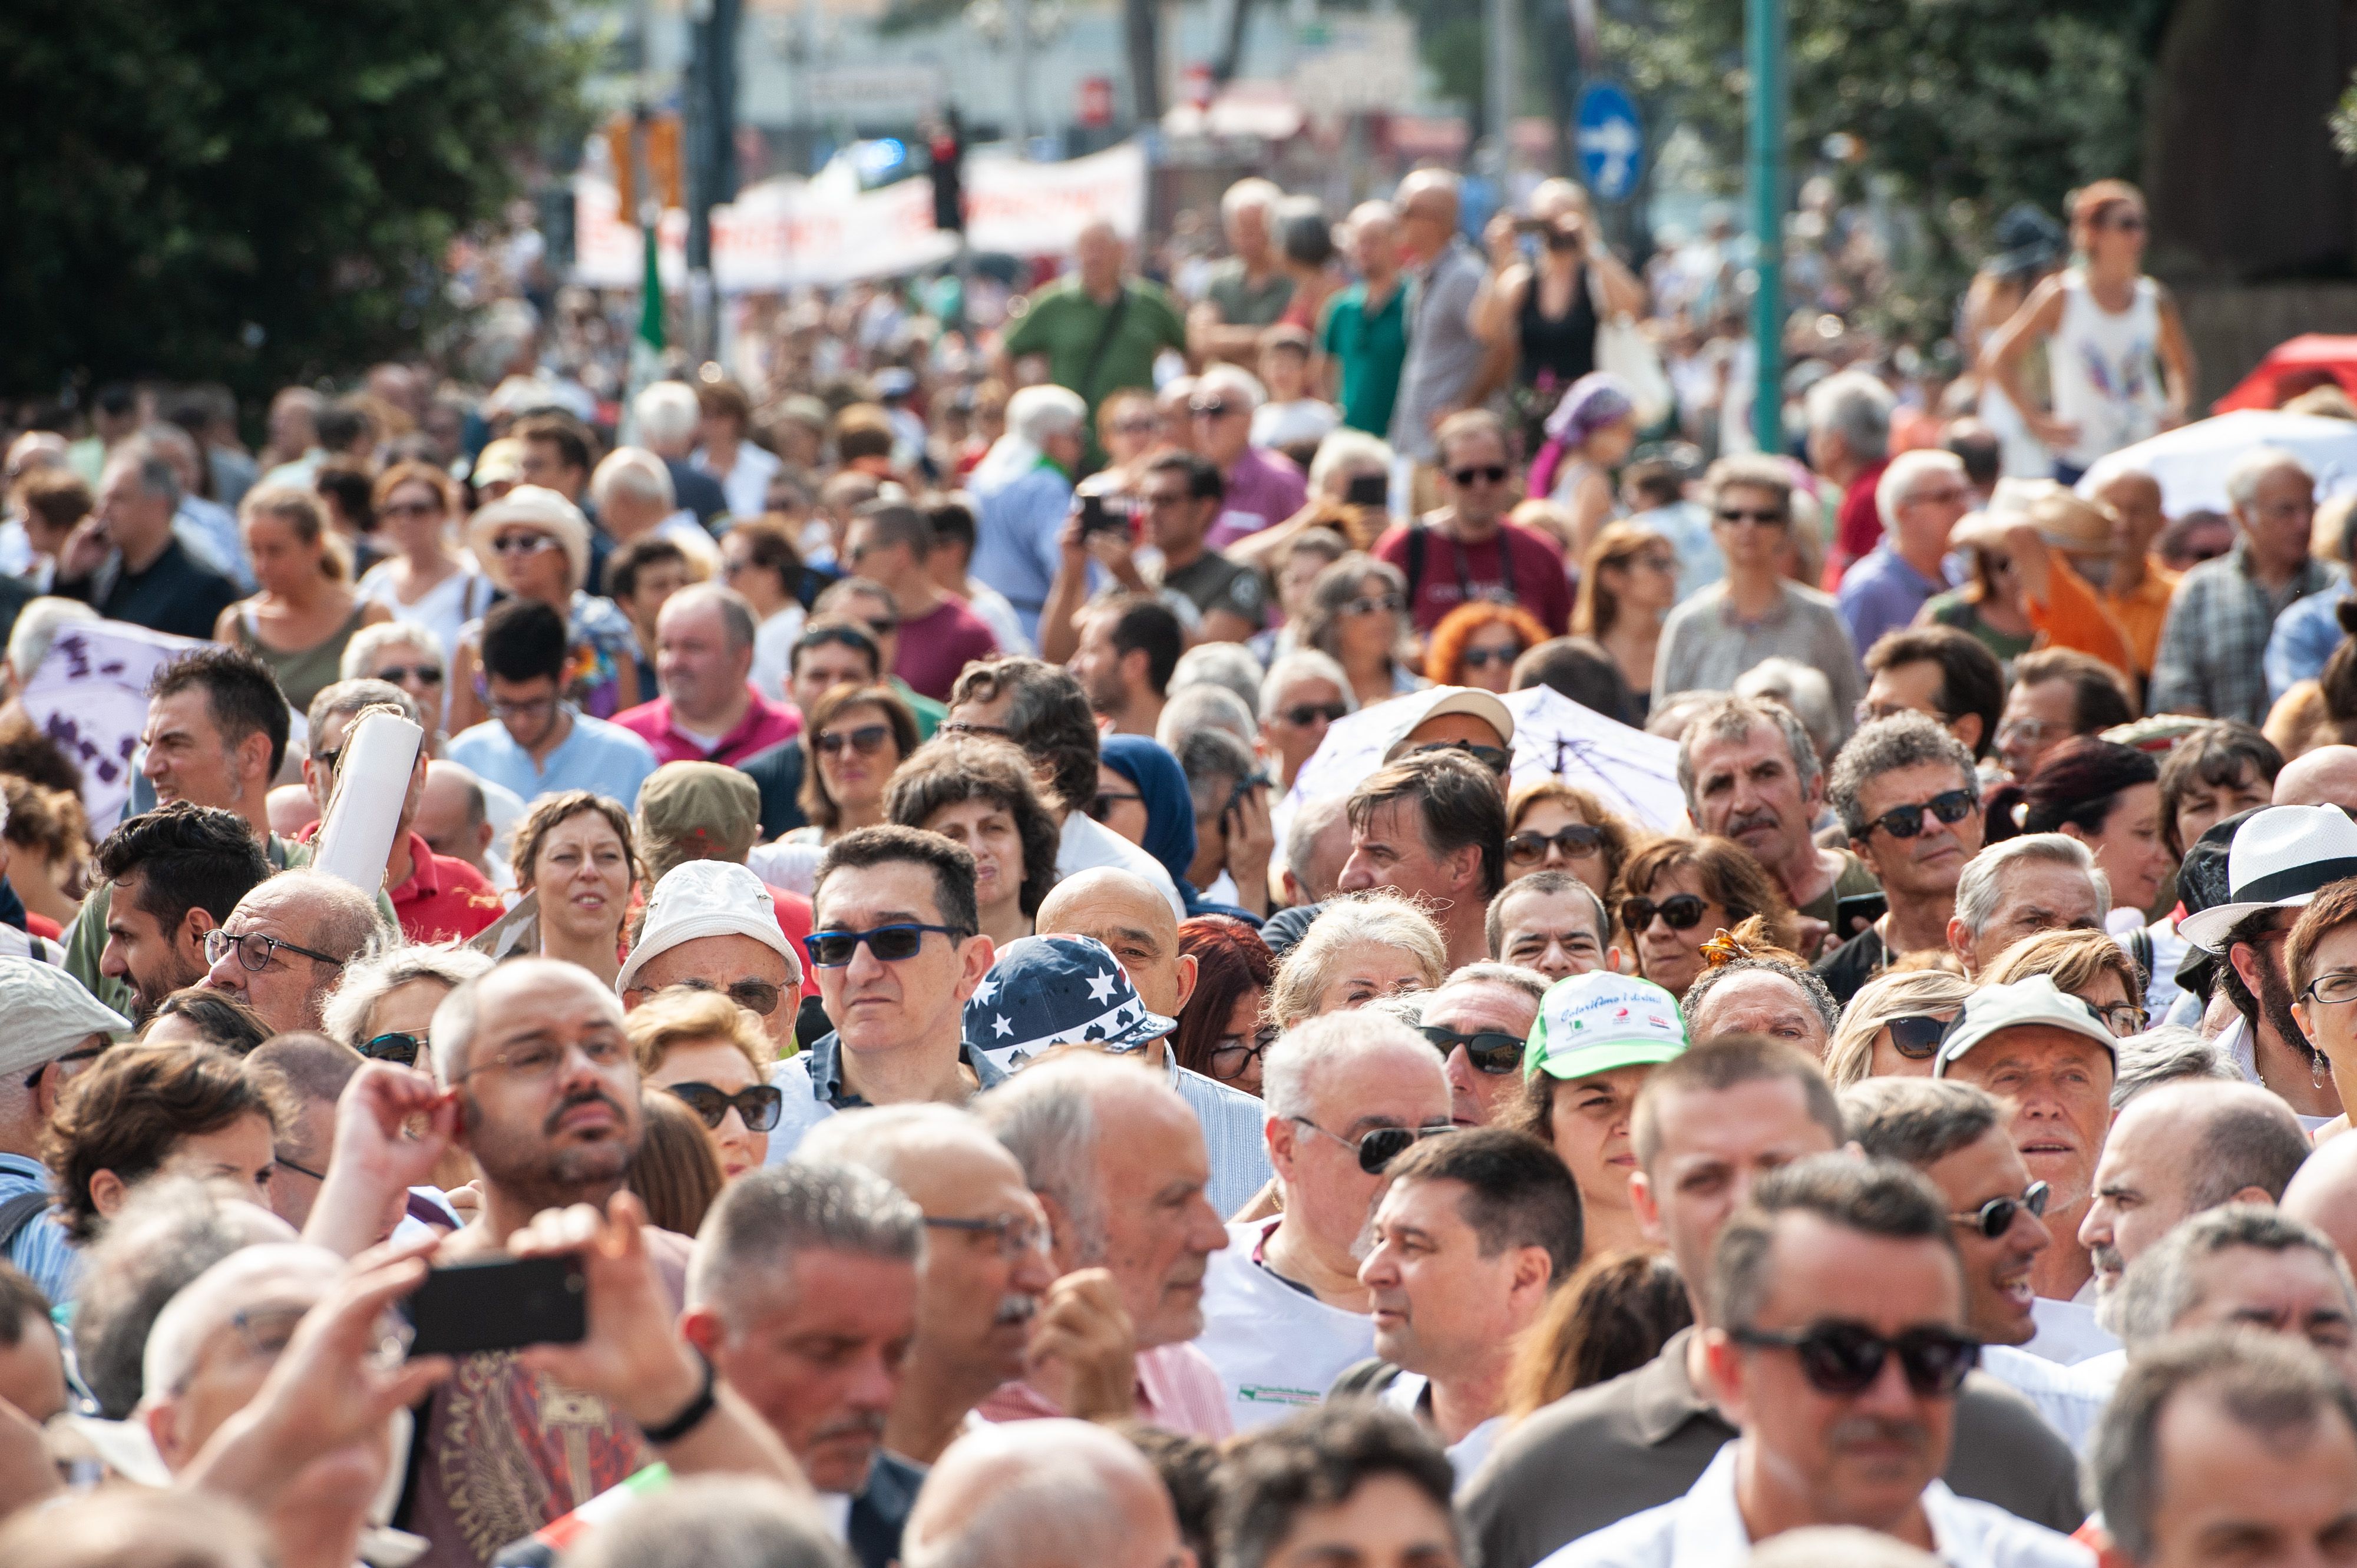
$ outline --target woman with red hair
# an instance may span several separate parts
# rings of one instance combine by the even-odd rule
[[[1224,916],[1198,916],[1179,925],[1179,951],[1197,960],[1196,986],[1180,1011],[1171,1046],[1178,1065],[1256,1096],[1260,1092],[1263,1056],[1276,1033],[1262,1017],[1265,994],[1273,979],[1275,961],[1261,936],[1244,922]]]
[[[1467,686],[1500,693],[1510,691],[1512,670],[1521,655],[1549,638],[1545,627],[1534,616],[1519,607],[1476,599],[1449,611],[1433,628],[1426,657],[1426,677],[1437,685]]]

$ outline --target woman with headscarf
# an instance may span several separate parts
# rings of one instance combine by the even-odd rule
[[[1544,424],[1547,439],[1534,462],[1529,489],[1532,495],[1545,495],[1570,513],[1569,555],[1583,559],[1600,530],[1617,512],[1612,473],[1627,460],[1637,441],[1637,424],[1633,398],[1628,384],[1606,372],[1593,372],[1573,383]]]
[[[1099,788],[1089,813],[1105,826],[1141,847],[1167,869],[1186,904],[1188,915],[1222,915],[1259,922],[1235,907],[1208,901],[1187,878],[1198,851],[1194,807],[1185,773],[1173,754],[1147,736],[1109,736],[1101,742]]]

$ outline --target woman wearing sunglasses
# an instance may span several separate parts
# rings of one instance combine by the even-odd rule
[[[562,696],[593,717],[608,718],[642,700],[638,675],[639,644],[628,618],[610,600],[586,592],[590,562],[589,525],[577,507],[552,489],[522,484],[477,510],[468,523],[468,538],[472,553],[498,587],[511,597],[544,603],[565,617],[568,632],[568,660]],[[451,669],[449,731],[456,734],[490,717],[480,663],[480,618],[464,627]]]
[[[1408,666],[1411,626],[1407,611],[1406,580],[1399,569],[1365,553],[1353,551],[1323,568],[1312,583],[1297,636],[1297,645],[1314,649],[1339,661],[1349,679],[1355,701],[1363,706],[1426,686]]]
[[[441,727],[447,707],[447,655],[435,631],[420,622],[398,619],[364,628],[347,644],[340,665],[339,680],[377,679],[402,688],[432,719],[436,730],[428,743],[436,755],[447,735]]]
[[[582,965],[611,988],[619,977],[621,964],[621,931],[634,887],[640,882],[642,867],[637,853],[630,818],[617,802],[585,790],[569,790],[537,800],[515,829],[513,865],[519,893],[538,892],[538,915],[529,951]]]
[[[917,750],[893,776],[885,803],[891,822],[940,833],[964,846],[975,859],[975,897],[980,931],[999,947],[1033,933],[1036,913],[1057,879],[1058,822],[1040,800],[1024,754],[1010,742],[981,735],[942,736]]]
[[[793,853],[763,856],[758,868],[768,881],[789,891],[809,896],[824,846],[857,829],[882,824],[887,820],[886,791],[896,768],[919,746],[918,723],[909,706],[888,685],[834,686],[812,707],[800,737],[804,764],[799,800],[809,824],[783,834],[776,843]]]
[[[1622,871],[1623,892],[1616,914],[1643,977],[1680,998],[1705,966],[1700,949],[1718,933],[1756,916],[1764,920],[1764,936],[1772,946],[1798,950],[1797,920],[1775,882],[1742,846],[1727,838],[1659,837],[1634,851]]]
[[[1508,805],[1507,874],[1509,881],[1544,870],[1565,871],[1577,876],[1599,897],[1610,901],[1637,833],[1627,822],[1611,812],[1589,791],[1549,779],[1515,788]]]
[[[463,627],[487,611],[496,589],[490,578],[453,545],[453,528],[461,510],[458,487],[447,475],[430,464],[414,461],[393,464],[377,480],[371,496],[382,539],[394,552],[363,574],[355,590],[361,599],[384,605],[395,620],[421,625],[432,631],[436,661],[453,659]]]
[[[487,955],[464,944],[406,945],[351,961],[324,1007],[325,1032],[366,1058],[432,1073],[431,1024],[436,1011],[454,989],[489,971],[494,961]],[[475,1179],[473,1159],[462,1148],[447,1148],[435,1168],[430,1184],[447,1192]]]
[[[2064,742],[2040,761],[2024,792],[2019,823],[2024,833],[2060,832],[2083,843],[2109,881],[2115,914],[2109,925],[2122,932],[2140,927],[2176,864],[2162,830],[2158,766],[2150,754],[2089,736]]]
[[[1479,600],[1458,607],[1436,624],[1427,647],[1425,670],[1436,684],[1467,686],[1502,694],[1510,691],[1512,668],[1523,653],[1548,639],[1544,625],[1523,609],[1486,600]]]
[[[1837,1090],[1874,1077],[1930,1077],[1940,1035],[1975,988],[1975,983],[1943,969],[1889,971],[1866,983],[1846,1006],[1827,1048],[1824,1064],[1827,1076]]]
[[[675,987],[655,995],[629,1015],[625,1027],[644,1086],[666,1090],[696,1112],[712,1134],[726,1181],[765,1164],[770,1132],[779,1124],[782,1092],[767,1080],[774,1049],[760,1018],[723,993]]]
[[[1628,522],[1612,522],[1598,532],[1585,557],[1571,621],[1571,634],[1593,639],[1611,655],[1631,694],[1632,723],[1641,723],[1647,714],[1663,619],[1678,599],[1679,562],[1673,542],[1660,532]]]
[[[1241,921],[1220,916],[1200,916],[1180,923],[1179,951],[1197,960],[1196,985],[1178,1015],[1178,1027],[1169,1040],[1177,1064],[1256,1096],[1260,1093],[1265,1052],[1276,1033],[1264,1019],[1265,1000],[1274,977],[1275,961],[1261,935]]]
[[[1310,1017],[1361,1007],[1383,996],[1437,989],[1448,972],[1447,945],[1438,927],[1423,910],[1394,892],[1379,891],[1332,898],[1278,966],[1267,999],[1267,1019],[1280,1033]]]

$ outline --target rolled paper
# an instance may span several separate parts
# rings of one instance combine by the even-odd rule
[[[388,858],[425,731],[393,712],[364,713],[347,733],[339,758],[336,785],[317,838],[312,869],[342,878],[373,897],[382,888]]]

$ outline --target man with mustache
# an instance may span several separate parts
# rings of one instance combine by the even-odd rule
[[[804,1468],[830,1522],[865,1568],[890,1568],[923,1475],[921,1467],[883,1452],[887,1425],[919,1328],[919,1267],[926,1244],[927,1218],[907,1197],[870,1170],[798,1158],[787,1165],[751,1171],[726,1187],[701,1227],[688,1273],[683,1333],[771,1427]]]
[[[2091,1554],[2065,1536],[1950,1490],[1938,1477],[1952,1447],[1957,1395],[1978,1350],[1968,1332],[1964,1275],[1942,1195],[1916,1172],[1894,1163],[1833,1155],[1806,1159],[1765,1176],[1727,1223],[1713,1251],[1707,1290],[1714,1318],[1702,1336],[1709,1391],[1739,1431],[1684,1497],[1633,1515],[1554,1554],[1546,1568],[1633,1568],[1640,1564],[1740,1562],[1755,1543],[1785,1531],[1816,1526],[1851,1526],[1890,1536],[1956,1564],[2087,1568]]]
[[[999,1386],[1026,1377],[1036,1351],[1072,1343],[1101,1345],[1105,1341],[1086,1292],[1059,1285],[1049,1256],[1047,1219],[1014,1158],[967,1111],[929,1103],[850,1110],[823,1122],[805,1138],[796,1160],[861,1166],[889,1181],[920,1208],[929,1235],[920,1273],[915,1336],[884,1429],[885,1459],[931,1466],[967,1426],[972,1410]]]

